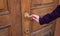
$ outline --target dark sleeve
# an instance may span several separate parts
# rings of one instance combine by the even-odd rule
[[[47,24],[52,21],[55,20],[55,19],[60,17],[60,5],[51,13],[46,15],[41,18],[39,18],[39,22],[41,25],[46,24]]]

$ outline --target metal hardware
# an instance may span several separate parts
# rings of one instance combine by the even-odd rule
[[[30,17],[29,13],[27,12],[26,11],[24,16],[26,17]]]
[[[29,32],[29,28],[25,28],[25,33],[28,34]]]

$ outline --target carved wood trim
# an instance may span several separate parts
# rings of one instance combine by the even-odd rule
[[[8,11],[2,12],[4,11],[0,12],[0,15],[9,14],[9,12]]]
[[[10,24],[7,25],[1,26],[0,25],[0,30],[10,27]]]
[[[31,34],[31,35],[36,34],[43,31],[48,29],[48,28],[52,27],[52,24],[50,24],[44,27],[39,30],[36,31]]]
[[[52,6],[54,5],[54,3],[52,4],[47,4],[39,6],[32,6],[32,8],[30,9],[41,8]]]

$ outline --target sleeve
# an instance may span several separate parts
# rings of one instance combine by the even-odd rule
[[[60,5],[52,12],[53,13],[47,14],[41,18],[39,18],[39,21],[40,25],[47,24],[52,21],[60,17]]]

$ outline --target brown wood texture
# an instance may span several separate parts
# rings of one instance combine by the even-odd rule
[[[56,22],[56,25],[55,36],[60,36],[60,18],[58,18]]]
[[[46,4],[46,5],[49,5],[49,6],[46,7],[42,7],[42,8],[34,8],[31,11],[32,14],[36,14],[42,16],[46,15],[46,14],[51,13],[52,10],[54,9],[55,2],[54,1],[56,1],[56,0],[50,0],[50,1],[47,0],[44,0],[44,2],[42,1],[42,4]],[[38,28],[38,27],[36,27],[39,24],[36,25],[36,22],[35,23],[33,23],[34,25],[33,25],[33,28],[35,26],[35,28],[34,29],[36,29],[37,30],[36,28]],[[54,5],[49,5],[48,3],[50,3],[53,4],[53,3],[51,3],[51,2],[54,2]],[[45,3],[44,2],[47,2],[47,4]],[[40,5],[41,7],[42,5]],[[36,5],[39,6],[39,5]],[[51,1],[51,2],[50,1]],[[44,5],[43,6],[44,6]],[[56,6],[55,6],[56,7]],[[41,27],[41,26],[40,27]]]
[[[60,27],[59,29],[60,25],[60,20],[59,17],[56,21],[56,23],[55,34],[54,36],[60,36],[60,33],[59,35],[60,31]],[[60,0],[56,3],[59,3],[60,6]]]
[[[34,20],[28,17],[25,17],[25,15],[26,11],[29,15],[34,14],[36,14],[42,17],[47,14],[52,12],[56,7],[58,4],[58,0],[0,0],[0,36],[52,36],[55,34],[53,34],[55,30],[55,26],[56,22],[55,24],[55,21],[50,22],[49,25],[45,24],[46,25],[41,25]],[[59,23],[59,21],[57,21],[57,24],[60,24]],[[56,29],[57,34],[56,35],[58,35],[58,32],[57,33],[58,29],[57,31]],[[57,27],[56,28],[57,29],[59,28]],[[57,26],[59,26],[57,25],[56,25]]]
[[[55,36],[60,36],[59,32],[60,34],[60,18],[58,18],[56,22],[56,25]],[[59,1],[59,6],[60,4],[60,0]]]
[[[50,0],[48,1],[48,0],[23,0],[21,1],[21,7],[22,9],[21,10],[22,10],[22,29],[23,31],[22,32],[23,32],[23,36],[43,36],[44,33],[47,32],[46,34],[47,34],[47,36],[50,36],[49,34],[51,34],[52,33],[52,35],[51,36],[54,35],[54,31],[55,29],[54,28],[55,28],[55,25],[56,24],[55,21],[49,23],[50,24],[49,26],[45,24],[45,25],[41,25],[32,19],[28,17],[25,17],[25,13],[28,13],[30,15],[30,14],[37,14],[37,15],[40,15],[42,18],[45,15],[52,12],[56,7],[58,5],[58,0]],[[49,27],[44,29],[44,27]],[[50,30],[47,29],[49,28]],[[51,24],[53,24],[52,26]],[[51,26],[50,28],[49,26]],[[47,32],[47,30],[49,31]],[[41,30],[41,29],[43,29]],[[41,32],[41,33],[40,33]],[[44,36],[45,36],[45,35]]]
[[[60,4],[60,0],[59,1],[59,6]]]
[[[7,3],[8,0],[0,0],[0,11],[3,11],[1,10],[6,11],[7,11],[7,5],[8,1]]]
[[[32,9],[31,12],[32,14],[36,14],[41,16],[42,17],[47,14],[50,13],[52,12],[50,11],[52,11],[54,7],[52,6],[48,7],[35,9]],[[32,21],[32,27],[33,25],[32,30],[32,31],[37,30],[44,27],[45,26],[47,25],[41,25],[35,21]],[[43,12],[43,10],[44,10],[44,11]]]
[[[22,16],[22,32],[23,36],[30,36],[30,19],[25,17],[25,13],[28,12],[26,13],[30,13],[30,0],[21,0],[21,6],[22,10],[21,8]]]
[[[22,36],[21,33],[21,12],[20,9],[21,11],[20,5],[21,7],[20,2],[21,4],[20,0],[0,0],[0,36]]]

